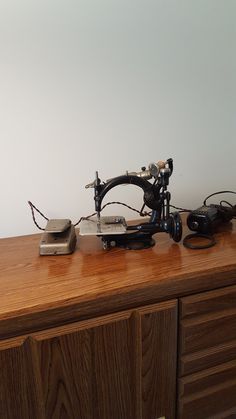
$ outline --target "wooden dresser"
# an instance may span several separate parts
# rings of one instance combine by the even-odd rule
[[[79,237],[76,252],[68,256],[39,257],[38,250],[40,235],[34,235],[0,240],[0,419],[196,419],[210,419],[236,418],[236,224],[235,220],[216,235],[217,246],[206,250],[189,250],[171,240],[166,233],[156,234],[156,246],[148,250],[134,251],[115,249],[104,251],[99,238]]]

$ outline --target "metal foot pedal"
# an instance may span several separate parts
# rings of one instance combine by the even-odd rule
[[[76,244],[76,240],[75,227],[71,223],[70,219],[52,219],[47,222],[46,227],[41,239],[39,247],[40,251],[40,255],[61,255],[73,253]]]

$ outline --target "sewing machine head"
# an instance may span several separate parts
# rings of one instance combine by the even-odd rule
[[[170,214],[170,193],[166,190],[173,170],[173,159],[149,164],[148,168],[144,167],[138,172],[127,172],[123,175],[109,179],[102,183],[96,171],[96,179],[85,188],[93,187],[94,191],[95,208],[97,216],[96,219],[89,219],[81,221],[80,230],[80,235],[94,235],[101,236],[103,242],[104,248],[108,248],[112,246],[120,246],[128,248],[146,248],[154,245],[154,241],[152,235],[158,232],[167,232],[176,241],[180,241],[182,234],[182,227],[181,220],[178,213]],[[127,226],[124,217],[101,217],[100,215],[102,208],[102,202],[106,194],[113,188],[123,184],[132,184],[142,188],[144,193],[143,197],[144,203],[139,215],[144,216],[143,210],[146,205],[151,211],[149,222],[139,224],[134,226]]]

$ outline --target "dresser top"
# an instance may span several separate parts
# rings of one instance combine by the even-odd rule
[[[18,334],[67,322],[101,315],[138,306],[230,285],[236,284],[236,219],[231,222],[223,226],[224,230],[218,232],[215,236],[217,243],[214,247],[203,250],[192,250],[185,248],[181,242],[177,244],[165,233],[159,233],[155,235],[156,245],[150,249],[140,250],[127,250],[116,248],[109,250],[103,250],[101,241],[98,237],[78,236],[76,251],[72,255],[54,256],[39,256],[39,248],[40,234],[4,239],[0,239],[0,338],[9,337]],[[183,237],[190,232],[184,229]]]

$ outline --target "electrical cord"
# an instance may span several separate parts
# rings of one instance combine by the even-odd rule
[[[39,226],[39,225],[36,220],[34,211],[37,211],[44,219],[48,221],[49,220],[35,205],[30,201],[28,201],[29,206],[30,205],[32,216],[34,223],[38,229],[42,230],[44,231],[45,229]]]
[[[211,197],[216,195],[221,194],[229,193],[236,194],[236,192],[235,191],[231,191],[225,190],[223,191],[218,191],[214,193],[213,193],[206,197],[203,203],[203,205],[207,206],[206,201]],[[229,205],[231,205],[230,203]]]
[[[183,240],[183,244],[186,248],[193,249],[204,249],[209,248],[215,245],[216,241],[213,235],[203,234],[197,233],[193,233],[186,236]],[[150,216],[151,212],[144,211],[145,204],[142,205],[141,210],[138,210],[126,204],[119,201],[113,201],[105,204],[101,209],[101,212],[107,206],[115,204],[122,205],[133,211],[137,213],[141,216]],[[37,228],[41,230],[45,230],[45,228],[40,227],[36,220],[34,211],[38,212],[45,220],[49,220],[31,201],[27,201],[30,206],[33,220]],[[204,199],[203,204],[205,206],[207,206],[206,201],[210,198],[216,195],[220,194],[229,193],[236,194],[236,191],[218,191],[212,194],[211,194]],[[82,220],[88,220],[97,214],[97,212],[93,212],[93,213],[85,217],[81,217],[74,225],[75,226],[79,225]],[[192,210],[180,207],[170,204],[170,207],[176,209],[181,213],[186,212],[191,212]],[[193,244],[192,241],[193,239],[203,238],[207,241],[204,245]],[[229,207],[234,208],[232,204],[225,200],[221,200],[219,205],[223,207],[222,203],[226,203]],[[236,215],[231,218],[236,218]]]
[[[222,206],[222,203],[225,203],[232,208],[233,208],[233,205],[229,203],[229,202],[225,200],[221,200],[220,202],[220,206]]]
[[[190,212],[193,210],[182,208],[183,207],[178,207],[171,204],[170,203],[170,207],[176,209],[180,211],[178,212]]]
[[[218,191],[212,194],[211,194],[204,199],[203,204],[203,205],[207,206],[206,202],[209,198],[218,194],[229,193],[236,194],[236,192],[234,191]],[[179,212],[190,212],[193,210],[180,207],[175,206],[171,204],[170,203],[170,207],[174,208],[175,209],[179,210]],[[233,208],[233,205],[228,202],[229,201],[221,200],[220,203],[221,206],[223,202],[227,204],[229,206]]]
[[[44,215],[31,201],[28,201],[29,207],[30,205],[33,221],[37,228],[43,231],[46,229],[41,227],[40,227],[36,220],[35,215],[35,211],[39,213],[44,219],[48,221],[50,219]],[[140,216],[150,216],[151,213],[149,212],[143,212],[143,206],[141,210],[138,210],[124,203],[117,201],[113,201],[105,204],[101,209],[101,211],[106,207],[109,205],[117,204],[122,205],[133,211],[137,212]],[[89,219],[97,214],[97,212],[95,212],[85,217],[82,216],[74,225],[75,226],[79,225],[82,220],[89,220]]]

